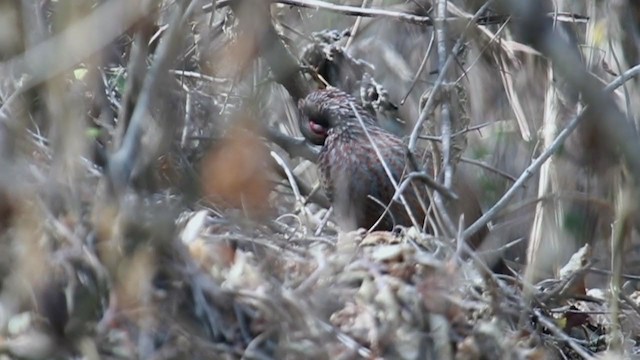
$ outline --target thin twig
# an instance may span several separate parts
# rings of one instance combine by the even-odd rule
[[[304,205],[305,201],[301,194],[296,180],[292,172],[289,168],[284,160],[275,151],[271,151],[270,156],[272,157],[285,173],[287,177],[297,203],[301,210],[305,215],[309,215]]]
[[[620,292],[619,295],[620,299],[628,306],[636,312],[636,314],[640,316],[640,306],[638,306],[638,305],[635,300],[634,300],[628,295],[623,292]]]
[[[556,326],[554,321],[551,320],[545,317],[538,309],[532,310],[540,323],[546,327],[549,331],[562,340],[570,347],[579,355],[585,359],[592,360],[596,359],[589,353],[572,338]]]
[[[440,128],[442,141],[442,145],[444,176],[444,186],[449,189],[452,183],[453,169],[451,162],[451,135],[452,125],[450,109],[451,105],[450,89],[450,71],[445,67],[449,50],[447,46],[447,24],[444,20],[447,13],[447,6],[448,0],[439,0],[437,3],[437,11],[438,17],[435,29],[437,44],[437,48],[439,68],[439,72],[443,75],[442,80],[445,93],[442,97],[440,120]],[[464,33],[458,40],[457,45],[462,43]],[[431,92],[431,96],[436,95]],[[484,4],[487,5],[490,1]],[[452,54],[457,54],[457,51]]]
[[[314,162],[317,160],[319,153],[318,149],[313,146],[303,138],[290,136],[270,127],[266,127],[264,130],[265,136],[271,141],[287,152],[292,157],[299,157]]]
[[[349,48],[355,37],[359,29],[360,25],[362,21],[362,17],[358,16],[354,24],[351,29],[349,37],[346,44],[344,48],[345,50]],[[367,8],[369,1],[370,0],[363,0],[361,6],[361,8]]]
[[[431,18],[427,16],[420,16],[396,11],[371,8],[364,8],[345,5],[340,5],[318,0],[276,0],[276,2],[283,4],[302,7],[317,10],[325,10],[351,16],[368,17],[386,17],[417,24],[428,25],[432,25],[433,23]]]
[[[178,70],[170,70],[170,73],[180,76],[194,78],[199,80],[203,80],[214,83],[219,84],[227,84],[230,80],[226,78],[218,78],[192,71]]]
[[[504,177],[513,182],[517,181],[517,179],[513,176],[503,171],[484,162],[472,159],[465,157],[461,157],[459,161],[475,165]]]
[[[426,25],[433,25],[433,21],[430,17],[411,14],[398,11],[372,8],[362,8],[351,6],[334,4],[329,2],[317,0],[272,0],[272,2],[317,10],[325,10],[349,16],[370,17],[386,17],[401,21],[417,24]],[[568,12],[560,12],[556,13],[548,13],[547,16],[552,17],[558,21],[569,22],[586,22],[590,19],[585,16]],[[505,22],[509,16],[501,15],[492,15],[479,18],[475,20],[480,24],[487,25],[501,23]],[[231,5],[238,0],[219,0],[215,5],[210,4],[204,5],[202,9],[206,12],[210,11],[214,8],[219,8]],[[450,17],[445,20],[458,20],[462,17]]]
[[[592,273],[597,274],[604,276],[608,276],[607,277],[612,275],[612,272],[608,270],[596,268],[590,268],[588,271]],[[624,274],[619,275],[624,279],[636,282],[640,282],[640,275]]]
[[[419,180],[424,182],[428,186],[440,193],[449,200],[457,200],[458,196],[452,190],[445,187],[439,183],[434,179],[430,175],[423,171],[418,171],[409,173],[400,184],[397,189],[393,197],[393,200],[396,200],[399,194],[403,193],[410,184],[415,180]]]
[[[435,33],[432,33],[432,35],[428,45],[427,49],[419,67],[407,90],[405,96],[404,95],[399,104],[403,106],[406,100],[411,93],[421,75],[425,68],[435,40]]]
[[[350,106],[353,112],[356,116],[368,140],[371,144],[389,179],[396,190],[398,189],[398,184],[386,162],[376,143],[372,139],[366,126],[363,121],[354,104],[350,101]],[[412,222],[413,226],[420,228],[419,223],[416,219],[404,196],[405,195],[400,194],[400,199]]]
[[[333,212],[333,207],[330,207],[321,219],[320,223],[314,233],[314,236],[319,236],[328,222]]]
[[[465,128],[456,132],[451,135],[452,138],[465,134],[472,131],[479,130],[483,128],[488,126],[497,124],[497,121],[492,121],[490,122],[486,122],[472,126],[468,126]],[[441,142],[442,140],[441,136],[420,135],[419,138],[420,139],[438,142]]]

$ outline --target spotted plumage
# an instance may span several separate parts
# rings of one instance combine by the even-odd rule
[[[336,88],[314,91],[298,104],[303,116],[301,128],[307,139],[318,145],[323,145],[318,161],[321,185],[331,200],[333,205],[337,222],[343,230],[351,230],[359,227],[370,228],[380,219],[376,229],[390,230],[396,225],[412,226],[411,217],[399,200],[392,201],[395,188],[373,146],[373,141],[389,169],[396,183],[399,184],[403,178],[410,170],[407,166],[407,149],[402,140],[378,126],[372,115],[358,105],[354,98]],[[403,193],[416,220],[422,225],[424,218],[424,211],[412,188]],[[368,138],[358,116],[363,122],[372,141]],[[387,212],[383,217],[385,206],[391,204]],[[353,112],[352,103],[358,115]]]
[[[351,230],[363,227],[381,230],[390,230],[396,225],[410,226],[414,224],[404,206],[398,201],[392,201],[395,189],[372,144],[375,143],[382,157],[389,168],[395,182],[399,183],[412,170],[407,155],[407,148],[400,138],[378,126],[373,116],[358,104],[353,97],[335,88],[314,91],[298,103],[301,114],[300,128],[305,137],[314,144],[322,146],[318,162],[321,184],[332,202],[337,223],[344,230]],[[453,179],[453,189],[461,200],[447,204],[449,213],[454,222],[463,214],[467,225],[482,216],[482,212],[475,193],[462,172]],[[417,192],[413,187],[409,187],[402,193],[419,226],[425,223],[425,209],[429,204],[425,191]],[[489,231],[486,227],[468,240],[473,249],[479,246]],[[432,169],[432,159],[428,158],[425,164],[420,164],[427,170]],[[361,119],[372,141],[367,136],[360,121]],[[385,214],[384,209],[390,203],[389,211]]]

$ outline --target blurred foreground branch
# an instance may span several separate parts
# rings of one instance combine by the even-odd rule
[[[269,2],[241,1],[237,1],[230,4],[233,10],[240,22],[240,26],[250,33],[255,40],[255,44],[258,48],[259,55],[263,57],[267,62],[274,76],[276,81],[284,86],[295,101],[306,96],[309,91],[309,89],[300,71],[301,67],[298,61],[284,45],[278,34],[272,24]]]
[[[130,125],[127,129],[121,146],[112,156],[109,162],[109,180],[113,190],[120,192],[128,184],[135,166],[140,166],[139,159],[144,158],[150,159],[154,156],[141,156],[142,138],[150,124],[147,123],[151,120],[149,112],[153,105],[155,96],[157,92],[161,77],[167,74],[172,61],[176,58],[179,42],[184,27],[196,7],[197,1],[182,3],[173,15],[166,33],[163,37],[153,63],[143,83],[140,95],[131,116]],[[165,121],[160,127],[160,131],[166,134],[172,122]],[[156,153],[158,149],[149,149],[149,153]]]
[[[23,54],[4,63],[0,64],[0,67],[9,69],[9,72],[17,76],[26,75],[26,79],[12,96],[6,100],[0,109],[0,116],[5,117],[4,108],[19,95],[33,87],[71,68],[91,55],[103,48],[132,26],[140,19],[146,15],[146,8],[138,3],[125,0],[116,0],[106,2],[98,7],[89,15],[75,23],[59,34],[46,41],[40,43],[29,49]],[[53,58],[57,61],[42,61]],[[59,51],[64,48],[64,52]]]

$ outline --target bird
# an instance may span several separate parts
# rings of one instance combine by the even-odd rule
[[[413,186],[406,187],[402,194],[406,203],[406,207],[398,196],[394,199],[397,187],[415,168],[415,162],[411,161],[408,148],[401,138],[379,126],[374,116],[357,103],[354,97],[337,88],[329,87],[313,91],[298,101],[300,130],[306,139],[314,145],[322,146],[317,160],[320,184],[331,202],[338,227],[345,232],[362,228],[376,230],[392,230],[398,225],[406,226],[423,225],[429,200],[424,191],[419,192]],[[466,221],[474,221],[483,214],[478,200],[468,183],[456,178],[451,186],[460,199],[448,207],[453,220],[458,218],[463,213]],[[470,246],[477,247],[487,232],[482,230],[469,240]],[[433,159],[426,158],[425,170],[431,172]]]

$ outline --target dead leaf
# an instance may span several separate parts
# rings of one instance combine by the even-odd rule
[[[396,244],[400,242],[400,240],[394,233],[387,231],[374,231],[365,236],[365,237],[360,244],[360,246],[366,246],[382,244]]]
[[[264,215],[269,208],[268,198],[273,186],[267,177],[269,160],[269,150],[261,140],[255,130],[248,126],[246,119],[239,118],[225,136],[206,157],[203,161],[202,172],[202,181],[204,192],[207,198],[218,205],[245,210],[246,215]]]

